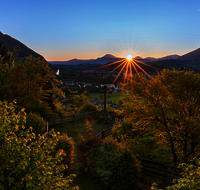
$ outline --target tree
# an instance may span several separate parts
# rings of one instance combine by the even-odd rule
[[[80,110],[81,112],[80,107],[82,110],[83,105],[85,104],[89,104],[90,102],[89,103],[89,99],[86,95],[85,96],[86,92],[84,92],[79,95],[78,96],[78,92],[77,91],[73,91],[69,89],[70,95],[67,96],[68,100],[68,103],[67,110],[70,115],[73,114],[77,114]]]
[[[13,64],[9,63],[6,69],[1,64],[1,71],[4,75],[1,75],[1,85],[0,100],[2,101],[7,100],[11,103],[14,99],[18,102],[18,106],[25,107],[27,112],[37,113],[41,115],[43,118],[47,119],[50,117],[57,117],[59,113],[57,106],[58,102],[57,98],[59,97],[60,99],[64,96],[63,92],[56,86],[60,83],[55,77],[55,73],[49,68],[49,63],[45,61],[41,61],[39,58],[35,58],[30,55],[28,58],[22,59],[13,58]],[[44,111],[48,109],[48,112]]]
[[[197,156],[200,142],[200,129],[199,125],[200,119],[200,74],[195,74],[191,71],[175,71],[164,70],[154,78],[150,80],[135,75],[134,80],[129,80],[124,86],[125,94],[123,98],[123,113],[127,119],[128,122],[132,123],[132,127],[131,131],[137,130],[141,130],[142,134],[154,131],[157,142],[164,143],[171,148],[171,152],[173,156],[173,161],[175,164],[179,158],[179,162],[183,158],[186,163],[188,158]]]
[[[66,154],[61,152],[56,153],[55,158],[52,154],[54,150],[58,140],[59,135],[52,131],[49,135],[50,138],[44,140],[44,136],[40,136],[36,137],[34,133],[32,133],[31,128],[24,131],[25,128],[24,125],[26,121],[26,114],[23,109],[16,114],[16,105],[9,103],[0,101],[0,111],[1,115],[0,120],[0,175],[1,176],[0,183],[0,189],[72,189],[76,189],[75,187],[71,187],[71,183],[72,179],[75,175],[70,175],[64,179],[62,172],[67,166],[61,164],[61,161]],[[44,142],[43,147],[40,146],[42,139]]]
[[[3,42],[4,41],[0,40],[0,58],[2,62],[2,63],[6,63],[6,62],[9,58],[9,53],[7,49],[6,49],[4,45],[3,47]]]
[[[88,102],[84,104],[80,107],[79,112],[80,113],[84,113],[97,111],[97,106],[92,103]]]

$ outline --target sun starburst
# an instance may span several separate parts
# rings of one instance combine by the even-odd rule
[[[155,69],[158,69],[141,61],[137,60],[137,58],[133,58],[131,54],[130,54],[126,56],[126,58],[121,59],[121,60],[104,65],[96,69],[100,69],[111,66],[116,64],[116,67],[105,76],[106,77],[108,76],[116,70],[121,67],[121,68],[118,74],[112,84],[114,84],[120,75],[122,73],[123,73],[124,81],[125,84],[128,79],[132,79],[134,74],[133,71],[133,69],[136,73],[136,74],[140,75],[138,69],[140,70],[146,75],[150,78],[152,77],[138,64],[142,64],[151,67]]]
[[[128,61],[132,60],[133,56],[130,54],[126,56],[126,58]]]

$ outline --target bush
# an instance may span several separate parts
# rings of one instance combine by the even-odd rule
[[[133,137],[139,135],[135,133],[137,132],[134,133],[132,130],[133,128],[131,123],[124,121],[123,122],[115,124],[112,129],[112,135],[113,137],[118,139],[120,141],[127,140],[125,139],[135,138]]]
[[[169,163],[173,164],[173,160],[170,149],[167,145],[161,144],[158,143],[155,138],[153,134],[147,134],[146,136],[140,137],[139,136],[129,140],[129,148],[134,155],[138,155],[141,157],[154,160],[155,161],[165,161]]]
[[[94,134],[94,131],[91,125],[87,119],[86,118],[85,128],[85,132],[83,134],[79,134],[78,138],[79,140],[76,147],[77,147],[77,159],[79,163],[79,169],[82,173],[84,170],[84,172],[88,170],[88,163],[89,153],[92,148],[96,148],[101,146],[102,142],[103,142],[102,139],[97,138]]]
[[[62,171],[66,168],[64,165],[60,163],[64,154],[57,152],[54,158],[51,154],[54,149],[58,139],[59,135],[52,131],[49,133],[52,138],[45,139],[44,143],[42,147],[40,145],[41,141],[38,139],[43,139],[44,141],[44,136],[37,137],[33,132],[32,134],[31,128],[24,131],[24,124],[26,120],[26,113],[22,110],[16,114],[15,106],[16,106],[10,103],[9,105],[5,102],[0,102],[0,111],[1,115],[0,120],[0,156],[0,189],[76,189],[71,186],[72,178],[76,175],[68,175],[67,177],[63,177]]]
[[[68,137],[67,134],[61,134],[63,135],[59,136],[57,144],[55,147],[55,151],[58,152],[58,151],[61,152],[63,150],[66,155],[64,156],[62,161],[61,163],[65,165],[67,165],[68,169],[68,172],[70,168],[71,169],[73,163],[74,157],[74,143],[72,139],[73,138]]]
[[[161,140],[163,139],[157,139],[160,137],[157,137],[155,132],[145,132],[145,130],[134,128],[132,124],[126,121],[113,125],[115,126],[112,129],[112,136],[118,140],[118,142],[122,142],[127,144],[125,145],[128,146],[130,150],[134,155],[138,155],[143,158],[152,159],[156,161],[162,161],[164,160],[168,162],[172,163],[172,156],[170,148],[166,143]]]
[[[41,134],[43,134],[46,130],[46,123],[43,118],[39,115],[35,113],[27,113],[26,115],[26,119],[25,128],[28,129],[31,127],[34,129],[32,130],[36,135]]]
[[[84,137],[86,138],[82,140],[77,143],[77,157],[79,164],[79,170],[83,172],[83,171],[87,171],[88,169],[88,163],[89,153],[91,149],[96,148],[101,146],[102,142],[102,140],[97,138],[93,136],[87,136],[89,137]]]
[[[42,103],[37,100],[31,100],[31,101],[28,99],[23,102],[23,106],[27,109],[25,109],[27,113],[36,113],[40,115],[41,117],[45,119],[54,118],[58,117],[58,114],[52,111],[51,107],[46,104],[47,103]]]
[[[107,189],[134,189],[134,190],[138,189],[139,171],[139,166],[135,157],[130,152],[127,148],[120,143],[119,143],[115,140],[111,138],[106,138],[100,148],[92,149],[90,152],[90,156],[89,165],[91,170],[93,174],[97,179],[102,181]]]
[[[94,104],[90,103],[85,103],[81,108],[80,106],[79,113],[93,112],[97,110],[97,108]]]

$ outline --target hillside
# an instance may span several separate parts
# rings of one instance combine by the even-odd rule
[[[18,53],[18,57],[22,58],[31,55],[34,57],[38,58],[39,56],[42,59],[46,59],[43,56],[37,53],[28,47],[18,40],[17,40],[14,38],[6,34],[3,34],[0,30],[0,40],[4,41],[3,42],[3,44],[6,48],[7,49],[12,52],[13,51],[15,47],[19,50],[21,50]]]
[[[178,59],[182,60],[195,61],[200,61],[200,48],[199,48],[195,50],[185,54],[179,57]]]

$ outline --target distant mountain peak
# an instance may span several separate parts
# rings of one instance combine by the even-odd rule
[[[118,58],[114,56],[115,55],[109,54],[107,54],[102,57],[100,58]]]
[[[137,57],[134,57],[134,59],[143,59],[143,58],[139,56],[135,56]]]
[[[147,58],[143,58],[146,59],[157,59],[153,57],[145,57]]]

